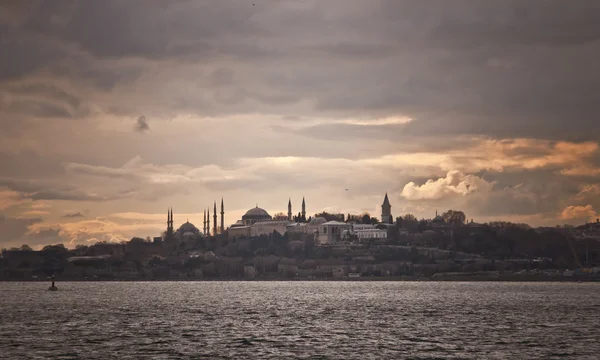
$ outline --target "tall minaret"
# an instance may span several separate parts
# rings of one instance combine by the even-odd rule
[[[207,211],[207,235],[210,236],[210,208],[208,208]]]
[[[206,235],[206,209],[204,209],[203,220],[203,235]]]
[[[217,213],[216,201],[214,201],[214,211],[213,215],[214,219],[214,223],[213,228],[214,226],[213,234],[216,235],[217,235],[218,230],[218,226],[217,219],[218,218]]]
[[[220,211],[221,219],[221,233],[225,232],[224,231],[224,205],[223,198],[222,196],[221,207],[221,213]]]
[[[381,206],[382,208],[381,218],[381,222],[389,224],[393,223],[392,219],[391,210],[391,206],[388,197],[387,192],[386,192],[383,203]]]
[[[167,238],[170,238],[173,234],[173,217],[172,210],[170,207],[168,210],[167,230]]]
[[[303,196],[302,205],[302,211],[301,213],[303,222],[304,221],[306,221],[306,211],[305,200]]]
[[[288,221],[292,221],[292,208],[291,199],[290,197],[288,204]]]

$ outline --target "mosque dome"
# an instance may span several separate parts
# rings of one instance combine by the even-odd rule
[[[439,215],[437,215],[432,221],[437,223],[441,223],[445,222],[443,218],[444,217],[442,217]]]
[[[182,234],[186,233],[187,232],[198,233],[199,231],[199,229],[195,227],[192,223],[188,222],[182,224],[177,231]]]
[[[242,216],[242,220],[268,220],[273,218],[268,214],[267,210],[257,207],[253,208],[249,210]]]
[[[313,218],[312,218],[309,224],[314,226],[323,224],[327,222],[327,220],[325,218],[321,217],[315,217]]]

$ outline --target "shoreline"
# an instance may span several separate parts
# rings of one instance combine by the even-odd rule
[[[256,278],[252,279],[236,278],[222,278],[200,279],[191,278],[187,279],[176,279],[162,278],[152,279],[130,278],[108,279],[85,279],[63,278],[56,278],[57,283],[64,282],[292,282],[296,281],[301,282],[363,282],[367,281],[384,282],[576,282],[600,282],[600,278],[596,277],[545,277],[523,276],[500,276],[496,277],[474,276],[457,276],[433,279],[428,277],[398,277],[390,276],[388,277],[371,277],[349,278]],[[48,279],[1,279],[0,282],[38,282],[45,283],[49,281]]]

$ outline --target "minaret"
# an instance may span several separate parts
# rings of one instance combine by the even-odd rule
[[[305,200],[303,196],[302,205],[302,209],[301,216],[302,214],[302,219],[305,223],[306,220],[306,217]]]
[[[292,208],[291,199],[290,197],[288,204],[288,221],[292,221]]]
[[[203,235],[206,235],[206,209],[204,209],[203,214]]]
[[[207,235],[210,236],[210,208],[208,208],[207,211]]]
[[[217,213],[216,200],[214,203],[214,214],[213,212],[214,223],[213,228],[214,226],[213,233],[215,235],[217,235],[218,230],[217,217],[218,219]]]
[[[381,222],[384,223],[390,224],[392,223],[391,206],[388,197],[387,192],[386,192],[383,203],[381,206],[382,207]]]
[[[221,210],[220,214],[221,216],[221,233],[225,232],[224,231],[224,204],[223,199],[222,197],[221,206]]]
[[[173,216],[171,207],[168,211],[167,230],[167,238],[170,238],[173,234]]]

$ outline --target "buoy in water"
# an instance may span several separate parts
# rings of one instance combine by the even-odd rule
[[[53,274],[51,278],[52,280],[52,284],[49,288],[48,290],[51,291],[57,291],[58,289],[55,285],[55,278]]]

